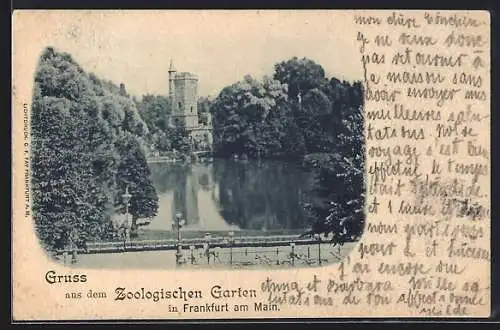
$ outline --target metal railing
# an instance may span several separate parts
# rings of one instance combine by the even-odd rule
[[[204,246],[206,243],[210,248],[221,247],[219,248],[238,247],[268,247],[288,245],[292,243],[299,245],[313,244],[318,243],[318,239],[306,238],[301,238],[295,235],[274,235],[272,236],[262,236],[234,237],[231,242],[227,237],[197,238],[187,238],[183,239],[179,242],[174,239],[148,240],[115,241],[101,242],[91,242],[87,243],[85,248],[76,249],[78,253],[92,254],[93,253],[106,253],[134,251],[176,250],[179,244],[183,246],[195,246],[196,248]],[[59,253],[65,252],[62,249]]]
[[[225,248],[217,247],[205,249],[192,246],[187,249],[182,249],[182,255],[177,261],[178,265],[192,266],[201,265],[213,265],[250,266],[262,265],[271,266],[298,266],[302,265],[311,266],[320,266],[335,261],[339,261],[343,259],[340,249],[337,253],[337,248],[333,248],[331,244],[319,244],[315,241],[314,244],[303,244],[303,246],[297,246],[295,242],[288,242],[290,244],[273,247],[256,248],[250,247],[235,247]]]
[[[305,238],[289,235],[274,236],[238,237],[186,238],[179,242],[173,239],[159,240],[149,240],[121,242],[90,242],[85,249],[69,249],[58,251],[58,259],[68,263],[74,264],[79,262],[78,254],[100,254],[164,250],[175,255],[175,264],[181,267],[211,265],[209,266],[230,265],[234,267],[242,267],[258,265],[277,266],[320,266],[332,262],[337,262],[343,260],[343,253],[349,249],[342,251],[340,245],[335,245],[326,240]]]

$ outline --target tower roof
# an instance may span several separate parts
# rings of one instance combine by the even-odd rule
[[[173,59],[170,60],[169,72],[174,72],[176,71],[173,64]]]

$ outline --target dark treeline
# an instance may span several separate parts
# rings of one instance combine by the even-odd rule
[[[147,126],[141,118],[134,102],[127,94],[124,83],[118,86],[111,82],[98,79],[95,75],[86,73],[67,53],[60,53],[48,47],[40,57],[36,73],[31,116],[32,157],[31,155],[33,214],[37,231],[44,246],[49,250],[64,248],[73,243],[82,247],[88,240],[109,239],[117,232],[112,220],[113,214],[126,212],[122,197],[127,186],[131,195],[129,212],[132,216],[132,233],[140,224],[137,220],[156,216],[159,199],[150,180],[150,173],[145,156]]]
[[[294,58],[276,64],[273,78],[264,77],[261,81],[246,75],[243,80],[225,88],[212,103],[210,109],[213,115],[214,153],[220,157],[254,158],[268,158],[297,161],[301,161],[305,169],[314,171],[316,178],[314,186],[315,198],[304,205],[312,222],[312,233],[332,233],[335,239],[341,242],[359,237],[364,229],[364,139],[363,90],[361,82],[350,83],[326,76],[323,68],[312,60]]]

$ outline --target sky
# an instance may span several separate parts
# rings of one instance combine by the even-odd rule
[[[107,11],[57,11],[34,18],[40,20],[34,40],[38,40],[40,49],[47,46],[54,46],[57,50],[68,52],[87,72],[93,72],[102,78],[125,84],[129,93],[138,96],[148,93],[163,95],[168,95],[168,69],[171,58],[177,70],[195,73],[199,78],[199,96],[216,96],[222,88],[240,80],[247,74],[260,78],[265,75],[272,76],[274,64],[294,56],[310,58],[323,66],[328,76],[352,81],[362,79],[362,73],[356,41],[355,30],[350,28],[350,16],[324,11],[255,11],[131,11],[127,12]]]

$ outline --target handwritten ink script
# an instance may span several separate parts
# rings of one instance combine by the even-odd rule
[[[366,95],[367,187],[369,220],[366,230],[366,240],[358,246],[359,262],[380,259],[378,263],[370,262],[370,267],[363,267],[363,263],[346,261],[343,266],[351,271],[339,279],[352,295],[369,292],[364,302],[375,308],[386,305],[404,306],[411,314],[443,316],[474,314],[475,310],[487,310],[489,295],[489,176],[490,172],[489,127],[489,105],[488,36],[484,28],[489,22],[472,15],[443,12],[423,12],[412,14],[394,11],[385,15],[372,16],[356,15],[354,19],[358,27],[356,38],[363,70]],[[361,275],[379,274],[390,280],[368,290],[354,281],[368,280]],[[364,29],[375,24],[381,29]]]
[[[484,15],[430,12],[413,13],[393,11],[370,15],[356,14],[353,19],[356,30],[355,38],[362,67],[365,92],[365,104],[367,223],[364,236],[357,248],[330,276],[314,275],[312,282],[281,282],[268,279],[260,287],[270,303],[310,306],[363,306],[363,310],[384,314],[389,310],[417,316],[459,316],[489,313],[489,265],[490,261],[489,238],[490,209],[489,198],[490,155],[489,142],[489,36],[485,27],[489,24]]]

